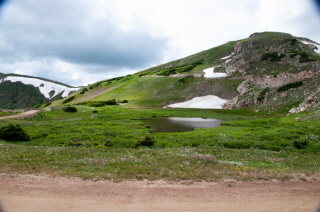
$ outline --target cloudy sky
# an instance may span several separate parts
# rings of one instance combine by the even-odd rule
[[[75,86],[84,85],[106,79],[129,74],[214,47],[230,41],[245,38],[254,32],[271,31],[286,32],[301,37],[307,37],[320,43],[320,11],[315,5],[316,0],[170,0],[26,0],[7,0],[0,8],[0,72],[22,74],[47,78]]]

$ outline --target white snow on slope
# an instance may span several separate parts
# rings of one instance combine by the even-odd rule
[[[301,40],[301,42],[308,45],[309,44],[313,45],[317,47],[317,49],[314,49],[314,51],[319,54],[320,54],[320,45],[318,44],[316,44],[314,43]]]
[[[225,57],[221,58],[223,60],[228,59],[233,55],[235,54],[233,53]]]
[[[80,88],[70,88],[65,86],[50,82],[34,78],[21,77],[15,76],[9,76],[5,78],[1,81],[0,79],[0,83],[4,81],[8,81],[15,82],[19,81],[25,84],[29,84],[39,88],[40,92],[47,98],[50,99],[62,92],[63,92],[62,97],[64,97],[68,96],[69,92],[78,90]],[[55,91],[54,95],[50,97],[49,93],[52,91]]]
[[[218,78],[225,77],[228,75],[225,73],[214,73],[214,71],[215,67],[220,67],[218,66],[214,66],[214,67],[208,68],[202,71],[205,73],[204,76],[204,77],[209,78]]]
[[[173,108],[191,108],[210,109],[221,109],[225,102],[226,104],[227,100],[225,100],[213,95],[207,95],[209,96],[196,97],[191,100],[185,102],[177,103],[166,106],[166,107]]]

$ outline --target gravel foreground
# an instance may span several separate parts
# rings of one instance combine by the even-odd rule
[[[60,211],[94,211],[99,212],[106,211],[129,212],[154,211],[158,212],[167,211],[220,211],[257,212],[261,211],[270,212],[274,211],[289,212],[301,211],[312,212],[316,212],[320,202],[320,182],[311,181],[301,182],[281,182],[277,181],[271,182],[225,182],[221,183],[191,182],[173,182],[175,183],[160,181],[126,181],[117,183],[110,181],[101,181],[83,180],[76,178],[52,178],[44,176],[0,174],[0,201],[2,205],[2,212],[18,212],[22,211],[26,212],[43,211],[49,212]]]

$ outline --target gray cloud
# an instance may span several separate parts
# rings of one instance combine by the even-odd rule
[[[11,0],[5,6],[0,22],[1,31],[0,34],[0,57],[2,62],[13,63],[24,62],[32,60],[46,60],[49,58],[53,58],[74,64],[86,65],[105,66],[105,71],[108,67],[133,69],[141,68],[156,61],[161,60],[166,47],[166,39],[154,39],[148,34],[138,29],[126,33],[118,29],[116,22],[112,22],[112,18],[108,13],[106,17],[99,17],[85,1],[74,1],[70,0],[66,1],[58,0],[53,1],[31,0],[26,1],[16,0]],[[90,72],[90,68],[86,70]]]
[[[242,39],[255,32],[270,31],[278,31],[290,33],[296,36],[307,37],[320,43],[320,20],[313,0],[291,0],[289,5],[287,0],[226,0],[222,1],[202,0],[195,1],[191,0],[99,0],[92,1],[82,0],[8,0],[1,6],[0,15],[0,72],[23,74],[47,78],[75,85],[82,85],[113,77],[129,74],[166,62],[180,58],[234,40]]]

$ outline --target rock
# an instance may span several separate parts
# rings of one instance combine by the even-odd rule
[[[98,117],[98,114],[92,114],[91,117],[92,118]]]
[[[309,96],[297,107],[292,108],[289,112],[289,114],[293,114],[304,111],[305,110],[311,107],[315,107],[320,105],[320,89],[319,89],[311,95]]]

